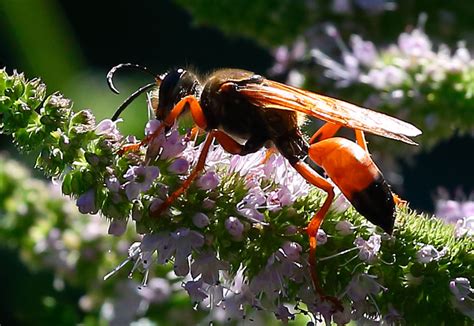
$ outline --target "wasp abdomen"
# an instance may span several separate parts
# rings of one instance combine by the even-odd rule
[[[320,166],[324,169],[327,174],[356,209],[360,213],[370,221],[375,224],[383,228],[387,233],[391,233],[393,229],[394,221],[395,204],[392,193],[383,176],[370,157],[371,156],[357,144],[347,139],[335,137],[324,140],[311,145],[309,152],[310,157]]]

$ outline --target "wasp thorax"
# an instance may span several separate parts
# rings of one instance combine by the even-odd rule
[[[176,69],[166,73],[162,80],[159,89],[159,99],[158,106],[155,112],[156,118],[162,121],[179,101],[186,96],[191,95],[198,97],[201,89],[201,86],[196,75],[184,69]]]

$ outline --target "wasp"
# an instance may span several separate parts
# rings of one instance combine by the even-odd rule
[[[183,113],[190,112],[196,126],[207,133],[197,164],[178,190],[172,193],[158,209],[150,212],[150,216],[158,216],[179,196],[184,193],[203,169],[210,146],[216,140],[227,152],[237,155],[245,155],[256,152],[263,147],[274,148],[311,184],[323,190],[327,195],[321,207],[311,219],[306,228],[310,246],[309,259],[313,284],[316,290],[321,294],[316,274],[316,238],[317,232],[335,196],[333,184],[304,162],[307,157],[321,168],[361,215],[391,235],[395,219],[395,206],[400,199],[392,192],[381,172],[371,158],[363,133],[367,132],[411,144],[417,144],[410,138],[420,135],[421,131],[413,125],[393,117],[340,100],[311,92],[271,80],[249,71],[237,69],[220,69],[203,78],[185,69],[173,69],[162,75],[154,75],[145,67],[129,63],[115,66],[109,71],[107,78],[110,88],[118,94],[113,82],[113,74],[120,68],[135,68],[151,74],[156,80],[142,87],[129,96],[117,110],[112,119],[115,120],[130,102],[147,90],[158,87],[158,99],[153,108],[156,118],[162,121],[161,127],[169,129]],[[326,122],[307,142],[300,127],[308,115]],[[341,127],[354,129],[356,142],[335,135]],[[155,135],[149,135],[140,145],[147,143]],[[154,133],[162,132],[161,128]]]

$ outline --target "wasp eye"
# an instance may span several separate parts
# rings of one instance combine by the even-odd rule
[[[177,70],[173,70],[166,74],[161,83],[159,93],[159,98],[165,101],[162,105],[168,105],[173,103],[166,103],[169,101],[173,101],[176,96],[177,89],[181,78],[184,72],[181,68]]]

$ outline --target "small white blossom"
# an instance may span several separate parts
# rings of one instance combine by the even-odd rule
[[[474,216],[468,216],[470,217],[465,217],[460,219],[456,222],[455,229],[454,233],[457,238],[464,236],[470,236],[470,237],[474,236]]]
[[[292,242],[288,241],[283,244],[282,249],[287,258],[291,261],[299,261],[302,250],[302,246],[295,242]]]
[[[172,162],[168,168],[168,171],[174,174],[186,174],[188,171],[190,166],[188,161],[184,158],[177,158]]]
[[[356,238],[354,243],[359,250],[359,257],[362,261],[366,261],[369,263],[373,263],[376,259],[381,246],[381,235],[373,235],[366,241],[360,237]]]
[[[148,282],[146,286],[140,287],[138,293],[143,298],[148,302],[157,303],[157,304],[165,302],[171,295],[172,291],[169,281],[163,278],[153,278]]]
[[[98,135],[105,135],[110,137],[116,140],[120,140],[122,137],[117,127],[117,123],[122,121],[122,119],[118,119],[117,121],[113,121],[110,119],[104,119],[96,126],[95,133]]]
[[[132,200],[137,198],[141,192],[144,192],[150,189],[152,184],[159,174],[159,168],[155,166],[131,166],[124,175],[124,178],[128,180],[124,185],[126,194],[128,199]]]
[[[349,235],[353,233],[354,226],[353,225],[353,224],[346,220],[342,220],[337,223],[335,227],[336,231],[341,235]]]
[[[76,204],[79,210],[82,214],[95,214],[97,213],[99,208],[97,207],[96,202],[95,189],[91,189],[86,192],[79,196],[79,197],[76,202]]]
[[[324,230],[320,228],[319,227],[316,237],[317,241],[317,245],[325,245],[323,244],[327,243],[328,237]]]
[[[449,286],[452,293],[456,298],[456,299],[461,301],[464,300],[470,296],[474,294],[474,290],[471,286],[470,281],[466,278],[462,277],[458,277],[451,281],[450,280]]]
[[[384,288],[377,282],[374,280],[378,277],[364,273],[362,274],[358,274],[353,277],[346,290],[346,292],[350,299],[355,302],[359,301],[363,301],[369,295],[375,295],[379,293]]]
[[[460,203],[454,200],[442,199],[436,200],[435,215],[443,219],[448,223],[456,223],[457,220],[462,217],[462,212]]]
[[[424,245],[416,254],[417,261],[420,263],[424,264],[429,263],[433,261],[437,261],[443,257],[447,252],[447,248],[442,249],[444,250],[438,251],[434,246],[430,245]]]
[[[432,53],[431,50],[431,46],[432,46],[431,42],[427,36],[422,30],[418,29],[414,29],[411,33],[402,33],[399,37],[398,44],[402,52],[410,56],[419,57],[424,57],[428,56]]]

